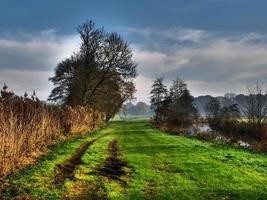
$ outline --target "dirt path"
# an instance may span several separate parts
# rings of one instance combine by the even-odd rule
[[[55,169],[55,175],[54,180],[55,184],[62,184],[67,178],[72,179],[74,178],[74,171],[79,165],[83,164],[82,159],[81,159],[84,154],[89,147],[91,145],[96,141],[102,138],[108,134],[105,134],[92,140],[84,143],[80,146],[72,156],[63,163],[62,164],[58,164]]]
[[[105,188],[105,182],[112,182],[116,184],[118,189],[122,191],[124,190],[127,183],[126,181],[129,177],[129,171],[132,171],[132,168],[129,167],[127,163],[121,160],[119,150],[119,144],[118,140],[114,139],[108,143],[107,150],[107,156],[103,163],[99,167],[91,169],[94,170],[89,174],[97,177],[97,181],[89,183],[87,183],[78,180],[74,180],[73,185],[72,191],[68,191],[62,194],[61,199],[84,199],[99,200],[103,200],[108,199],[108,194]],[[81,163],[86,167],[87,164],[85,163]]]
[[[108,148],[109,155],[105,161],[105,162],[102,168],[99,169],[99,175],[107,177],[110,179],[116,180],[125,185],[126,185],[126,182],[120,178],[121,176],[126,175],[124,168],[128,167],[128,164],[120,159],[118,155],[119,149],[118,145],[118,141],[115,139],[109,143]]]

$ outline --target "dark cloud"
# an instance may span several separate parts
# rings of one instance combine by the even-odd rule
[[[212,95],[222,95],[227,92],[231,92],[240,93],[245,92],[247,84],[258,80],[264,83],[267,79],[267,36],[255,33],[226,35],[222,33],[211,33],[206,31],[196,30],[181,30],[176,29],[172,30],[157,31],[156,36],[154,31],[150,33],[151,30],[143,30],[133,31],[133,33],[143,35],[143,37],[148,37],[150,42],[153,42],[153,49],[149,44],[146,48],[145,43],[136,43],[134,47],[135,49],[135,58],[139,64],[139,69],[140,73],[146,81],[152,83],[152,79],[161,76],[165,77],[166,83],[170,84],[170,80],[178,76],[186,80],[191,88],[193,95],[211,94]],[[172,43],[167,48],[161,43],[164,39],[158,41],[158,37],[164,37],[168,40],[172,40]],[[139,97],[144,95],[148,98],[148,94],[138,93]]]
[[[172,79],[179,76],[187,81],[193,95],[211,94],[212,95],[222,95],[226,92],[234,92],[236,93],[245,92],[246,84],[259,80],[263,82],[267,79],[267,35],[257,33],[241,34],[229,34],[199,30],[175,28],[171,30],[141,29],[123,29],[128,31],[128,38],[135,36],[135,41],[132,45],[134,52],[134,58],[139,64],[138,68],[139,76],[136,81],[138,100],[149,101],[149,93],[152,82],[156,77],[165,76],[166,84],[170,85]],[[51,85],[47,80],[53,73],[53,69],[59,61],[69,56],[74,51],[78,49],[79,40],[77,35],[57,35],[55,31],[52,29],[35,34],[22,33],[0,38],[0,84],[7,83],[11,89],[18,93],[23,94],[25,90],[29,91],[36,90],[41,99],[46,99],[51,89]]]

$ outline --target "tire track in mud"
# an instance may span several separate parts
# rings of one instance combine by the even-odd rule
[[[123,191],[127,187],[127,183],[125,179],[127,179],[130,175],[133,170],[133,168],[129,166],[127,162],[121,160],[119,153],[119,147],[117,139],[113,139],[108,145],[107,150],[108,154],[102,165],[94,169],[94,172],[88,173],[98,177],[98,181],[89,183],[82,182],[75,184],[74,183],[75,187],[79,188],[79,193],[73,194],[66,193],[62,195],[62,199],[66,200],[75,199],[83,199],[100,200],[104,200],[108,199],[108,193],[105,187],[106,181],[102,178],[106,178],[110,181],[114,181],[118,183]]]
[[[123,180],[119,177],[127,175],[125,168],[130,168],[127,163],[128,162],[123,161],[120,159],[118,154],[119,152],[118,141],[115,139],[108,144],[108,156],[105,161],[103,167],[97,170],[99,175],[102,176],[106,177],[112,180],[115,180],[123,184],[123,185],[127,185],[126,181]]]
[[[60,184],[63,184],[66,179],[73,179],[74,177],[74,172],[77,167],[82,164],[83,164],[82,157],[90,146],[95,142],[100,139],[108,135],[110,133],[105,133],[107,134],[103,134],[103,135],[93,139],[94,140],[88,141],[86,142],[81,145],[72,156],[61,164],[59,164],[55,167],[54,172],[55,170],[54,183],[58,185]]]

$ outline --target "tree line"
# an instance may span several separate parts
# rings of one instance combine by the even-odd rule
[[[154,126],[173,133],[186,133],[191,127],[196,127],[201,123],[207,123],[212,132],[206,133],[199,131],[197,134],[198,137],[211,139],[215,139],[225,137],[227,141],[234,143],[241,141],[247,142],[258,149],[263,151],[267,151],[267,96],[262,85],[258,81],[256,84],[248,86],[247,89],[248,94],[244,100],[242,105],[235,103],[235,94],[228,93],[224,98],[224,103],[220,102],[219,98],[213,97],[210,100],[205,106],[206,116],[201,118],[194,104],[194,98],[190,93],[184,80],[177,78],[173,81],[169,91],[163,82],[163,78],[158,78],[154,80],[150,94],[151,107],[154,112],[153,123]]]

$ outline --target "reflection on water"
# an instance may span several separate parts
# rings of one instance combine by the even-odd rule
[[[245,148],[249,148],[251,145],[250,144],[240,140],[237,142],[238,145]]]
[[[198,125],[199,132],[206,132],[211,131],[211,130],[208,124],[203,124],[199,126]]]
[[[203,124],[195,126],[194,126],[187,129],[186,133],[191,136],[195,136],[200,132],[211,132],[211,130],[208,124]]]
[[[202,132],[206,132],[212,134],[212,131],[208,124],[199,124],[201,125],[191,127],[188,129],[187,129],[186,133],[190,136],[195,136],[199,133]],[[248,143],[241,140],[240,140],[235,143],[241,147],[248,148],[249,148],[252,146]],[[218,133],[217,134],[219,135],[217,135],[215,140],[218,140],[229,141],[229,138],[225,138],[225,136],[221,135]]]

